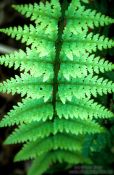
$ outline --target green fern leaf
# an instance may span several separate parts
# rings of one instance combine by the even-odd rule
[[[92,94],[95,98],[97,95],[97,94],[101,95],[109,93],[114,92],[114,83],[112,81],[108,81],[106,78],[105,80],[102,78],[98,78],[98,76],[92,76],[90,73],[88,76],[74,79],[69,80],[71,81],[67,81],[63,78],[64,79],[59,78],[59,87],[58,94],[62,102],[65,103],[68,99],[70,102],[73,97],[80,98],[86,98],[86,97],[90,98]],[[64,87],[65,85],[65,89]]]
[[[85,27],[89,27],[93,28],[95,27],[93,26],[98,27],[101,25],[101,26],[108,25],[114,22],[114,20],[101,14],[102,13],[98,13],[96,10],[86,9],[84,5],[83,7],[81,4],[77,6],[77,2],[76,1],[72,1],[72,2],[68,8],[68,9],[65,14],[67,19],[68,19],[68,25],[71,26],[72,26],[72,31],[74,32],[75,29],[75,32],[81,29],[85,29]]]
[[[0,92],[4,92],[5,94],[5,92],[14,94],[17,93],[22,95],[20,96],[23,96],[27,94],[27,97],[38,98],[39,98],[43,97],[45,102],[46,101],[51,97],[52,90],[51,83],[52,82],[47,83],[46,81],[44,84],[45,79],[44,78],[43,82],[41,78],[34,77],[26,73],[27,74],[21,74],[21,77],[17,76],[14,77],[16,78],[11,78],[11,80],[4,81],[3,84],[0,84]],[[39,87],[38,85],[39,83]]]
[[[102,35],[89,32],[89,28],[93,29],[96,27],[108,25],[114,23],[114,20],[94,10],[88,9],[87,8],[89,1],[87,0],[72,0],[70,4],[68,1],[62,4],[55,0],[51,0],[51,2],[20,5],[13,5],[13,8],[20,13],[34,22],[34,24],[0,29],[0,31],[14,39],[26,44],[26,51],[19,50],[10,54],[0,56],[0,65],[3,65],[9,68],[20,69],[21,75],[7,80],[0,83],[0,92],[3,93],[19,94],[23,97],[22,102],[20,102],[0,121],[0,127],[5,127],[14,125],[18,126],[5,141],[5,144],[24,143],[24,145],[20,151],[15,157],[15,161],[30,159],[35,159],[28,175],[40,175],[46,171],[53,163],[60,162],[67,162],[68,164],[85,163],[89,163],[92,161],[84,157],[83,150],[84,139],[88,133],[90,137],[95,134],[106,132],[105,128],[100,123],[101,119],[105,119],[113,118],[114,114],[103,106],[97,103],[97,99],[91,99],[101,95],[114,92],[114,83],[104,78],[102,73],[114,70],[114,64],[99,56],[96,56],[95,52],[114,47],[114,41]]]
[[[109,118],[113,117],[113,113],[112,113],[102,106],[97,103],[96,104],[93,100],[89,100],[85,98],[86,99],[74,99],[70,102],[65,103],[65,105],[58,101],[57,104],[57,113],[59,117],[60,118],[64,117],[66,119],[72,118],[71,119],[77,118],[77,119],[79,118],[83,120],[84,119],[86,119],[91,118],[89,119],[96,118]]]
[[[103,129],[101,126],[94,122],[90,120],[78,120],[80,119],[74,120],[70,120],[66,121],[65,119],[55,119],[54,126],[53,123],[51,121],[47,121],[43,123],[41,122],[32,122],[29,124],[24,124],[22,125],[17,129],[6,139],[5,144],[10,144],[19,143],[27,141],[34,141],[37,139],[45,138],[46,137],[50,135],[50,134],[54,134],[54,135],[60,132],[61,133],[69,133],[77,135],[80,134],[90,133],[94,133],[103,131]],[[86,122],[86,126],[84,123],[82,122]],[[83,130],[83,126],[84,124],[84,128]],[[69,127],[66,126],[69,125]],[[89,125],[89,130],[88,128]],[[66,140],[65,143],[66,145]],[[99,131],[98,129],[99,127]]]
[[[34,160],[31,168],[28,174],[29,175],[37,175],[37,174],[41,175],[43,173],[51,166],[52,162],[55,163],[58,161],[61,163],[64,162],[68,162],[66,163],[73,164],[75,161],[75,164],[78,164],[84,162],[86,163],[91,161],[86,159],[84,161],[84,159],[80,154],[76,152],[76,153],[69,151],[61,150],[57,150],[53,152],[49,152],[40,156]]]
[[[72,78],[83,77],[88,75],[88,73],[92,74],[97,73],[97,74],[101,72],[103,73],[107,71],[110,71],[114,69],[114,65],[113,64],[109,62],[104,59],[102,59],[99,57],[95,57],[95,55],[90,55],[87,53],[85,53],[83,54],[78,57],[76,56],[72,58],[74,59],[70,61],[69,58],[68,58],[63,55],[62,54],[61,61],[62,61],[60,69],[59,76],[61,77],[65,76],[63,77],[67,80],[70,80]]]
[[[52,59],[54,55],[52,54],[50,54],[50,57],[48,57],[42,55],[41,57],[39,51],[36,51],[34,48],[34,52],[28,48],[27,47],[26,54],[24,51],[20,50],[10,54],[4,55],[1,57],[0,62],[1,66],[3,63],[5,66],[12,67],[14,66],[14,69],[20,68],[20,72],[21,71],[29,72],[30,70],[31,75],[35,76],[36,77],[43,77],[44,80],[51,79],[53,78],[53,59]],[[21,54],[21,58],[20,56]]]
[[[52,21],[52,19],[57,20],[58,20],[61,15],[61,11],[60,13],[61,8],[59,3],[57,1],[53,0],[51,2],[51,3],[50,5],[47,1],[45,5],[41,2],[40,2],[39,6],[37,3],[25,5],[13,5],[13,8],[17,10],[17,11],[23,15],[26,15],[24,16],[29,17],[37,23],[41,23],[39,22],[45,23],[45,19],[46,21],[48,17],[48,21],[49,19],[51,23]],[[43,15],[43,19],[42,21],[42,17]],[[29,12],[28,10],[29,8]]]
[[[43,139],[37,139],[36,141],[30,142],[29,142],[25,145],[24,146],[22,150],[16,155],[15,159],[16,161],[23,160],[31,158],[35,158],[35,157],[45,153],[45,152],[49,152],[50,150],[63,149],[71,151],[78,151],[78,148],[80,151],[80,149],[79,145],[81,144],[81,142],[78,142],[75,136],[75,140],[74,137],[70,136],[69,137],[66,135],[56,134],[55,136],[51,137],[51,136],[47,138]],[[78,145],[76,144],[80,144]]]
[[[21,102],[23,103],[18,103],[18,106],[15,106],[13,107],[14,109],[10,111],[0,123],[0,127],[12,126],[13,125],[17,124],[30,123],[34,121],[41,122],[39,121],[43,121],[43,122],[49,119],[50,121],[53,117],[53,108],[51,104],[51,103],[48,102],[44,104],[44,102],[43,100],[35,99],[31,99],[27,98],[29,99],[25,99]]]

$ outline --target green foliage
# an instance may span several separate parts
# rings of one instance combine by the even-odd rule
[[[28,173],[28,175],[39,175],[45,172],[51,165],[57,161],[61,162],[66,162],[70,164],[81,163],[90,163],[91,160],[83,156],[83,145],[85,142],[85,138],[88,134],[91,139],[97,133],[105,133],[106,129],[100,124],[100,119],[109,118],[114,117],[113,113],[91,98],[101,95],[114,92],[114,83],[104,78],[101,73],[114,70],[114,65],[104,58],[100,58],[100,56],[96,56],[95,52],[114,47],[113,40],[95,33],[89,32],[89,28],[93,28],[108,25],[114,22],[114,20],[94,10],[86,9],[85,3],[89,2],[86,0],[76,0],[78,1],[72,0],[70,4],[67,2],[61,5],[58,1],[52,0],[49,2],[36,4],[18,5],[13,5],[13,8],[26,17],[30,17],[30,20],[34,21],[34,25],[12,27],[0,30],[2,32],[21,42],[26,44],[26,51],[20,50],[10,54],[0,56],[0,64],[15,69],[19,68],[21,73],[20,76],[16,76],[0,83],[0,92],[5,93],[19,94],[23,97],[22,102],[19,103],[1,120],[0,127],[4,127],[11,126],[16,124],[18,128],[16,128],[10,136],[5,140],[5,144],[24,143],[24,146],[16,156],[15,161],[30,159],[35,159],[31,168]]]
[[[75,164],[73,163],[77,164],[81,162],[87,163],[91,162],[87,159],[84,159],[84,157],[80,155],[76,150],[76,152],[72,152],[67,150],[68,151],[62,150],[57,150],[53,152],[49,152],[45,154],[44,154],[38,158],[34,160],[31,168],[28,174],[29,175],[35,174],[33,175],[41,174],[46,171],[49,167],[50,165],[51,167],[51,163],[56,163],[58,161],[59,163],[66,162],[69,164]]]

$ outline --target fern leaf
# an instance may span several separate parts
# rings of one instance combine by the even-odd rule
[[[70,102],[67,102],[65,105],[58,101],[57,104],[57,108],[56,106],[57,112],[57,113],[59,117],[60,118],[64,117],[66,119],[70,119],[68,118],[72,119],[76,118],[77,119],[79,118],[83,120],[84,119],[86,119],[91,118],[89,119],[96,118],[110,118],[114,116],[114,114],[106,109],[106,108],[103,107],[105,106],[99,105],[100,104],[94,102],[93,100],[83,99],[74,99]]]
[[[28,175],[40,175],[44,173],[50,166],[51,165],[53,164],[51,163],[56,163],[57,161],[61,163],[64,162],[66,162],[70,164],[78,164],[84,162],[90,162],[90,160],[84,159],[81,155],[80,153],[62,150],[54,150],[56,151],[46,153],[42,155],[41,155],[33,161],[33,163],[28,173]]]
[[[30,141],[35,140],[37,139],[35,138],[42,138],[51,134],[55,134],[59,132],[64,133],[64,132],[68,133],[75,134],[75,135],[88,133],[97,132],[98,128],[99,128],[99,132],[103,130],[102,129],[98,124],[93,122],[90,120],[71,120],[65,121],[67,120],[61,119],[62,120],[56,119],[54,123],[54,126],[53,124],[50,120],[50,122],[48,121],[43,123],[39,122],[41,123],[34,122],[27,125],[24,124],[22,125],[11,134],[5,142],[6,143],[8,144],[20,142],[24,142],[28,140]],[[88,129],[88,125],[90,129],[89,131]],[[69,127],[66,126],[69,125]],[[1,123],[3,123],[2,121]],[[86,125],[85,123],[86,121]],[[84,126],[84,130],[83,128]],[[38,127],[35,127],[36,126]]]
[[[30,169],[28,173],[28,175],[41,175],[42,174],[48,169],[52,162],[52,157],[50,153],[51,152],[44,154],[40,156],[34,160]]]
[[[26,17],[29,17],[30,19],[35,21],[35,23],[45,22],[45,20],[50,19],[58,20],[61,15],[61,11],[59,10],[61,10],[60,5],[57,1],[53,0],[51,2],[51,3],[46,2],[45,6],[41,1],[39,5],[36,3],[32,4],[20,5],[13,5],[13,8],[17,10],[15,11],[17,11]],[[42,18],[43,16],[43,20],[42,22]]]
[[[94,121],[87,119],[88,120],[75,119],[77,120],[73,119],[58,119],[60,120],[55,119],[54,126],[54,134],[55,134],[59,132],[64,133],[64,132],[69,133],[71,133],[76,135],[80,134],[78,135],[83,134],[92,134],[102,132],[104,131],[104,128],[99,125],[99,124]]]
[[[21,71],[29,72],[30,70],[31,75],[35,76],[36,77],[43,77],[44,81],[46,79],[52,79],[53,77],[53,64],[52,66],[53,61],[52,58],[53,54],[52,53],[49,57],[49,54],[47,58],[46,56],[41,57],[39,52],[34,50],[34,52],[28,48],[27,47],[26,54],[24,51],[20,50],[10,54],[4,55],[0,57],[0,64],[4,64],[4,65],[9,67],[9,68],[14,66],[14,69],[20,68],[20,72]]]
[[[81,5],[80,6],[76,6],[77,1],[76,3],[74,0],[74,2],[72,1],[66,12],[66,15],[65,13],[68,23],[68,25],[72,25],[72,29],[77,31],[82,28],[83,29],[85,29],[87,27],[93,28],[95,27],[99,27],[101,24],[101,26],[108,25],[112,23],[114,23],[114,19],[108,17],[100,13],[99,11],[99,14],[96,10],[86,9],[86,7]]]
[[[54,151],[54,155],[52,152],[53,156],[53,160],[56,161],[56,160],[60,162],[60,163],[65,162],[67,162],[71,164],[77,163],[75,164],[82,163],[83,162],[84,163],[85,161],[86,163],[91,161],[87,159],[86,159],[83,157],[82,156],[79,151],[78,153],[77,151],[75,152],[74,150],[74,152],[62,150],[58,150]]]
[[[27,46],[25,51],[20,50],[0,57],[0,64],[9,67],[9,68],[20,69],[21,75],[4,81],[0,85],[0,92],[13,94],[18,93],[25,98],[20,102],[5,116],[0,123],[0,127],[6,126],[17,125],[17,127],[6,140],[4,144],[24,143],[22,148],[15,158],[15,161],[30,159],[35,159],[28,175],[40,175],[49,168],[52,163],[61,162],[59,163],[66,162],[70,164],[82,163],[92,162],[83,156],[83,146],[86,135],[90,136],[96,134],[103,133],[107,130],[100,124],[100,119],[109,118],[114,117],[113,113],[101,105],[96,102],[97,100],[92,100],[92,97],[109,93],[114,92],[114,84],[113,82],[103,78],[101,73],[114,70],[114,65],[108,61],[92,53],[98,50],[102,51],[106,49],[114,47],[114,41],[104,36],[90,32],[89,33],[89,28],[93,28],[108,25],[114,22],[114,20],[94,10],[87,9],[84,3],[89,3],[89,0],[72,0],[70,4],[67,0],[65,3],[61,3],[55,0],[51,0],[51,2],[29,4],[27,5],[13,5],[14,9],[34,22],[34,24],[0,29],[0,32],[2,32],[14,39],[19,40]]]
[[[41,53],[42,49],[46,55],[46,52],[48,56],[49,50],[50,46],[51,47],[53,48],[54,46],[54,42],[53,37],[56,41],[56,37],[54,36],[57,36],[57,30],[55,26],[55,31],[51,31],[53,32],[50,31],[53,30],[53,26],[48,26],[46,31],[45,26],[43,30],[43,27],[42,26],[38,26],[38,29],[32,25],[28,26],[26,25],[23,27],[20,26],[16,27],[12,27],[4,29],[1,29],[0,32],[2,32],[13,38],[15,38],[17,40],[21,40],[22,43],[26,43],[26,45],[31,45],[35,47],[38,47]],[[49,32],[50,33],[54,34],[52,33],[54,32],[55,35],[50,36],[51,34],[49,36]],[[45,29],[45,34],[43,31]],[[45,48],[43,47],[45,44]]]
[[[38,98],[42,98],[43,96],[44,100],[45,101],[46,101],[51,97],[52,89],[51,83],[47,83],[47,82],[45,83],[39,78],[32,77],[31,75],[27,74],[21,74],[21,77],[17,76],[14,77],[16,78],[11,78],[11,80],[4,81],[3,84],[0,84],[0,92],[4,92],[5,94],[5,92],[14,94],[17,93],[22,95],[20,96],[23,96],[27,94],[27,97]]]
[[[48,121],[46,122],[33,122],[29,124],[25,125],[27,124],[24,124],[22,125],[18,128],[6,139],[5,144],[10,144],[19,143],[23,142],[22,143],[26,141],[35,141],[37,139],[44,138],[48,136],[49,136],[52,131],[52,122]]]
[[[66,124],[69,122],[69,127],[67,131],[67,125],[65,125],[64,121],[65,121],[64,119],[60,120],[61,119],[57,119],[54,121],[54,125],[51,121],[41,122],[33,122],[29,124],[25,124],[21,125],[18,129],[14,129],[16,130],[6,139],[5,144],[11,144],[24,142],[31,141],[35,141],[37,139],[44,138],[50,135],[51,134],[57,134],[59,132],[63,133],[66,132],[67,134],[69,130],[69,133],[76,134],[76,135],[86,133],[94,133],[91,131],[85,129],[86,125],[84,126],[85,130],[81,130],[82,124],[81,125],[81,120],[74,120],[75,124],[73,126],[71,121],[73,120],[68,120]],[[94,132],[97,132],[98,126],[99,128],[99,132],[102,131],[102,127],[101,127],[96,123],[92,122],[88,120],[89,124],[93,127]],[[72,133],[72,128],[75,127],[78,129],[73,132]],[[64,124],[62,127],[62,123]],[[58,139],[57,140],[58,142]]]
[[[47,152],[53,149],[54,150],[59,149],[63,149],[71,151],[80,151],[80,146],[81,142],[79,141],[77,141],[77,139],[70,135],[69,134],[69,138],[67,135],[59,134],[54,135],[56,136],[51,136],[47,138],[41,140],[37,139],[36,141],[32,142],[28,142],[17,155],[15,159],[16,161],[23,160],[31,158],[35,158],[35,157],[45,153],[46,152]]]
[[[62,47],[61,54],[62,56],[63,54],[66,55],[69,59],[73,60],[73,56],[80,56],[80,55],[85,53],[86,52],[90,53],[95,52],[98,50],[101,50],[111,48],[114,46],[114,44],[113,40],[110,39],[103,36],[101,36],[98,34],[94,35],[92,32],[88,34],[87,33],[86,31],[80,34],[72,34],[72,32],[71,32],[68,34],[69,27],[67,31],[66,29],[66,33],[64,29],[63,40],[64,42]],[[78,45],[77,43],[78,41]]]
[[[73,79],[67,82],[62,80],[61,78],[59,81],[59,87],[58,94],[62,102],[65,103],[68,99],[70,102],[73,97],[80,98],[86,98],[86,97],[90,98],[92,94],[95,98],[97,95],[97,94],[101,95],[113,92],[114,90],[114,84],[113,82],[106,79],[105,80],[102,78],[98,78],[98,76],[92,76],[91,74],[86,77],[82,78],[79,78]]]
[[[104,59],[102,59],[99,57],[95,57],[95,55],[90,55],[87,53],[85,53],[79,56],[80,57],[73,56],[73,60],[69,60],[69,58],[64,56],[65,55],[62,55],[61,60],[61,65],[59,73],[59,76],[62,77],[63,75],[66,80],[70,80],[72,78],[83,77],[88,75],[88,73],[92,74],[101,72],[103,73],[107,71],[112,71],[114,69],[114,65],[113,64],[109,62]]]
[[[13,109],[4,117],[0,123],[0,127],[12,126],[13,125],[17,124],[30,123],[34,121],[40,122],[41,121],[51,120],[53,116],[53,108],[50,102],[49,104],[48,102],[44,104],[44,103],[43,99],[28,99],[30,98],[22,100],[22,103],[18,103],[18,105],[13,107],[15,109]]]

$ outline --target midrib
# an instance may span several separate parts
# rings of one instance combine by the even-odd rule
[[[60,62],[61,64],[60,58],[60,54],[63,42],[62,44],[62,36],[65,25],[65,12],[68,6],[67,0],[64,0],[61,6],[61,10],[62,8],[61,12],[62,14],[60,18],[59,17],[58,26],[58,37],[55,43],[55,47],[56,51],[54,65],[53,63],[54,69],[53,68],[54,72],[53,85],[52,105],[53,103],[53,117],[52,121],[54,121],[55,116],[57,116],[56,106],[56,102],[58,90],[58,86],[59,84],[58,79],[58,75],[60,68]]]

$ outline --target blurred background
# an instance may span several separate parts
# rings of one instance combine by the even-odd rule
[[[108,129],[107,134],[95,135],[90,138],[89,136],[85,139],[85,143],[83,152],[84,156],[91,157],[94,166],[90,169],[97,167],[95,170],[96,174],[104,174],[104,171],[107,175],[110,174],[114,174],[114,120],[104,120],[100,122]],[[0,128],[0,175],[25,175],[28,168],[31,162],[25,162],[13,163],[13,159],[15,155],[21,147],[21,145],[4,145],[3,143],[5,139],[11,132],[13,128]],[[39,2],[38,0],[34,1],[35,0],[0,0],[0,28],[8,27],[13,26],[28,24],[30,23],[29,19],[26,19],[14,10],[12,9],[11,5],[14,4],[28,3]],[[10,53],[12,51],[20,49],[25,49],[25,45],[19,42],[12,39],[4,34],[0,33],[0,54]],[[90,0],[89,6],[96,9],[104,14],[114,18],[114,0]],[[58,174],[61,172],[62,175],[73,174],[89,174],[85,171],[89,167],[83,167],[83,165],[79,165],[72,168],[68,169],[69,167],[65,164],[60,165],[56,164],[51,170],[45,174]],[[2,119],[5,114],[11,109],[13,105],[16,105],[17,101],[21,101],[20,95],[14,95],[14,96],[6,94],[0,94],[0,119]],[[19,75],[19,70],[14,71],[13,68],[10,69],[4,66],[0,66],[0,80],[1,82],[6,79],[10,77],[14,77],[15,74]],[[107,95],[102,97],[98,97],[96,100],[102,104],[107,107],[112,111],[114,111],[114,94],[110,94],[112,95]],[[114,24],[108,27],[95,29],[95,31],[108,37],[114,39]],[[104,57],[108,60],[114,63],[114,48],[106,51],[100,52],[100,55]],[[114,72],[109,72],[104,75],[108,79],[114,80]],[[101,173],[98,169],[102,169]],[[59,171],[59,173],[55,173],[55,171]],[[81,171],[84,169],[84,172]],[[91,174],[93,173],[88,173]]]

